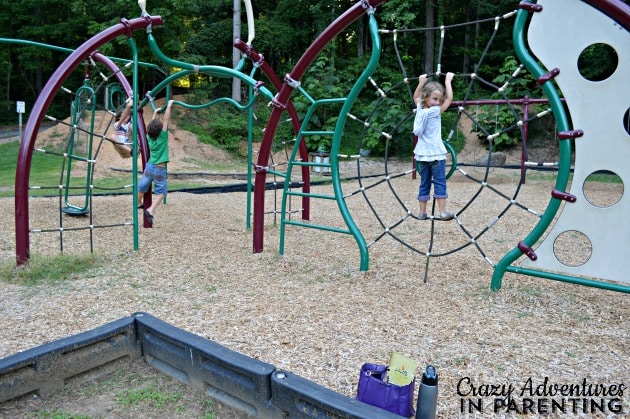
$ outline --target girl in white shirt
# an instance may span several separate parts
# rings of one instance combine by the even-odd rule
[[[454,73],[448,72],[445,79],[445,86],[436,81],[427,82],[427,74],[420,75],[418,85],[414,93],[414,99],[417,109],[412,132],[417,136],[417,142],[414,149],[414,153],[419,169],[421,179],[418,196],[419,206],[420,211],[418,217],[421,221],[427,219],[426,207],[430,197],[431,183],[434,188],[434,197],[437,201],[440,213],[438,219],[445,220],[452,220],[454,215],[446,210],[446,198],[448,197],[446,185],[446,149],[442,141],[441,128],[441,113],[448,109],[453,99],[452,82]]]

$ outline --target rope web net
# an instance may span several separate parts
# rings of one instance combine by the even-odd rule
[[[526,172],[528,167],[553,168],[556,162],[531,162],[527,146],[527,125],[550,114],[551,109],[545,109],[535,114],[522,114],[522,102],[508,97],[510,85],[522,75],[524,67],[521,65],[499,86],[482,74],[477,73],[491,48],[500,24],[516,15],[515,11],[502,16],[460,24],[433,28],[400,30],[381,30],[382,35],[391,35],[391,44],[396,52],[402,77],[397,81],[381,81],[374,75],[365,91],[376,96],[371,109],[365,116],[350,115],[351,120],[362,126],[359,150],[367,148],[366,143],[374,144],[375,137],[384,145],[384,159],[367,158],[360,152],[355,156],[340,156],[356,160],[356,185],[344,184],[344,198],[351,208],[350,199],[363,198],[377,222],[360,226],[370,248],[388,237],[414,252],[425,256],[428,269],[429,258],[445,256],[471,248],[493,267],[496,260],[515,245],[540,218],[544,209],[541,197],[532,190],[523,191],[526,187]],[[437,80],[444,73],[441,62],[448,31],[463,25],[492,26],[491,32],[482,54],[474,66],[475,72],[468,74],[456,73],[457,86],[466,86],[464,91],[454,86],[454,106],[442,115],[442,121],[453,121],[444,142],[447,147],[447,178],[448,190],[447,209],[455,214],[455,220],[447,222],[439,221],[433,215],[439,212],[433,198],[428,205],[429,220],[419,220],[417,198],[419,182],[416,178],[414,165],[411,161],[413,146],[409,147],[415,113],[413,95],[419,76],[409,77],[398,44],[399,36],[412,31],[430,31],[438,33],[440,41],[436,71],[428,77]],[[493,107],[501,106],[509,111],[510,119],[500,125],[491,119],[480,120],[479,106],[487,103],[471,99],[472,90],[481,87],[487,91],[500,95],[501,99],[486,102]],[[519,139],[522,146],[520,163],[512,166],[496,162],[493,150],[496,139],[505,134]],[[484,155],[476,155],[474,161],[459,161],[453,144],[467,134],[473,130],[483,137],[486,144]],[[386,120],[390,109],[408,110],[404,117],[392,122]],[[407,148],[409,160],[403,162],[391,156],[398,154],[403,143]],[[488,252],[484,243],[491,242],[493,250],[498,241],[504,242],[499,251]],[[392,198],[383,203],[381,192],[386,189]],[[553,174],[549,174],[548,181],[551,189]],[[537,103],[547,104],[543,99]]]

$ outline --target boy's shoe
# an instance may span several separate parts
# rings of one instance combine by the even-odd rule
[[[452,220],[454,217],[455,216],[451,213],[449,212],[445,212],[440,214],[440,220],[445,221]]]
[[[428,218],[426,213],[421,213],[418,215],[418,219],[421,220],[426,220]]]
[[[144,211],[144,212],[147,218],[149,226],[153,226],[154,216],[147,210]]]

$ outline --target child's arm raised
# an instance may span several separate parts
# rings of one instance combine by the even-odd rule
[[[170,118],[172,105],[174,101],[175,100],[169,100],[164,114],[163,122],[163,126],[162,130],[167,132]]]
[[[130,96],[126,101],[126,105],[125,108],[122,113],[120,119],[120,123],[122,124],[126,123],[129,118],[130,117],[133,104],[133,100]]]
[[[427,74],[422,74],[419,78],[419,82],[417,88],[416,88],[413,96],[416,106],[420,106],[421,97],[422,93],[422,90],[427,81]]]
[[[440,107],[441,111],[442,112],[446,111],[450,106],[452,102],[453,98],[452,80],[454,76],[454,73],[450,72],[449,71],[446,75],[445,80],[445,84],[446,96],[443,102]]]

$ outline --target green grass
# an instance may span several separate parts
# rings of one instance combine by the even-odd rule
[[[19,141],[0,144],[0,196],[13,196],[15,179],[19,149]],[[45,184],[49,185],[52,179],[59,179],[61,168],[61,161],[58,156],[42,153],[34,152],[32,158],[30,184]]]
[[[611,183],[615,184],[618,183],[622,183],[621,178],[617,175],[611,172],[607,171],[604,171],[591,174],[587,178],[589,182],[604,183]]]
[[[171,417],[217,419],[215,401],[207,397],[202,393],[183,384],[164,374],[158,373],[139,361],[138,363],[116,370],[110,374],[92,381],[89,385],[76,383],[69,386],[61,393],[53,396],[38,410],[34,410],[19,417],[58,419],[84,419],[106,417],[135,417],[139,415],[149,417]],[[98,413],[86,414],[87,406],[95,406]],[[67,403],[75,399],[76,403]]]
[[[32,255],[24,266],[16,267],[14,261],[5,262],[0,265],[0,280],[4,282],[21,284],[26,285],[51,284],[70,280],[75,278],[79,275],[99,266],[102,264],[102,258],[94,254],[74,256],[63,255],[53,256],[46,256]]]
[[[181,394],[173,392],[168,392],[162,391],[150,384],[147,386],[139,389],[122,391],[118,393],[118,398],[117,400],[119,404],[125,406],[136,405],[145,403],[158,408],[163,407],[165,404],[177,402],[182,396]]]
[[[66,179],[60,179],[62,159],[58,156],[34,151],[32,159],[29,185],[46,186],[55,188],[33,189],[29,190],[29,196],[58,196],[59,190],[55,187],[61,182],[66,185]],[[0,197],[13,197],[19,147],[19,141],[0,144]],[[131,173],[120,172],[94,180],[95,194],[131,194],[131,188],[122,188],[122,186],[132,184]],[[195,171],[246,173],[247,166],[245,162],[241,163],[208,161],[198,161],[193,161],[201,167]],[[85,195],[88,191],[88,182],[84,176],[78,177],[71,176],[69,183],[71,189],[69,195]],[[169,183],[169,190],[174,191],[199,187],[201,183],[184,179],[180,180],[170,178]]]
[[[58,194],[57,185],[62,182],[72,188],[70,194],[85,194],[89,185],[85,177],[71,176],[68,183],[67,179],[61,179],[63,161],[59,156],[51,154],[34,151],[32,157],[29,184],[47,188],[41,189],[33,189],[29,191],[29,196],[49,196]],[[14,196],[14,186],[19,150],[19,141],[0,144],[0,197]],[[121,186],[121,176],[117,175],[97,180],[96,187],[113,189]],[[102,193],[110,193],[121,192],[117,189],[108,191],[102,191]]]
[[[90,419],[90,415],[77,414],[79,415],[66,412],[62,410],[58,410],[43,410],[38,412],[36,417],[39,419]]]

